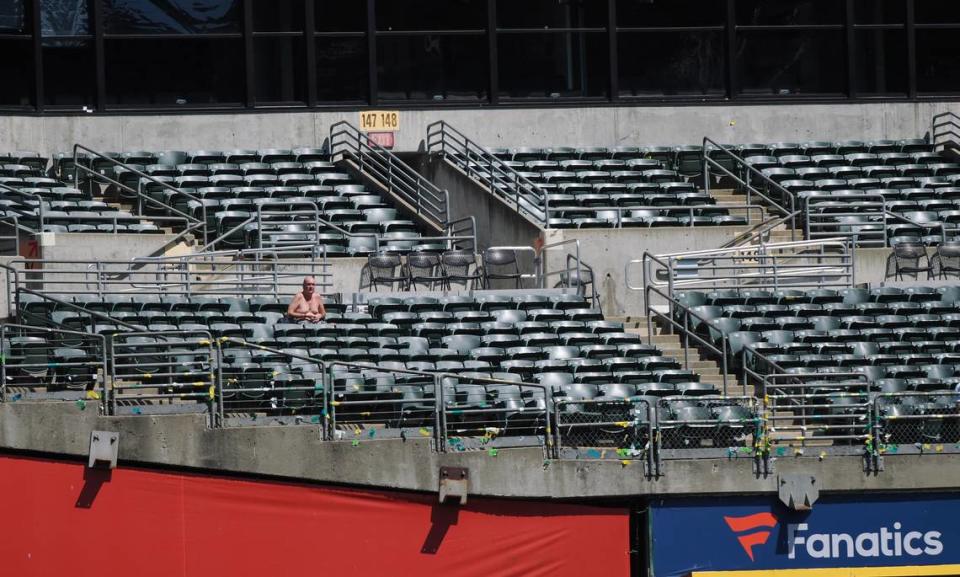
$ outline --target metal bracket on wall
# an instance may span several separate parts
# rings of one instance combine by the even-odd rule
[[[439,482],[439,503],[448,503],[448,499],[459,499],[459,504],[464,506],[467,502],[467,497],[469,490],[469,469],[464,467],[440,467]]]
[[[91,431],[88,465],[89,468],[110,469],[116,468],[118,455],[119,437],[119,433],[115,432],[99,431]]]
[[[777,476],[778,495],[781,502],[792,510],[797,511],[810,511],[819,496],[819,482],[815,476],[807,474],[783,474]]]

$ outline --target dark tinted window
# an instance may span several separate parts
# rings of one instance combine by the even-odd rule
[[[26,13],[23,0],[0,0],[0,33],[4,34],[25,33],[29,32],[27,24]]]
[[[906,0],[855,0],[854,10],[855,16],[855,23],[860,24],[900,24],[905,22],[906,16]]]
[[[102,0],[105,31],[110,34],[183,34],[240,32],[241,28],[240,23],[240,0]]]
[[[0,106],[9,106],[18,107],[31,105],[34,81],[33,49],[32,42],[19,40],[0,40],[0,53],[4,54],[2,74],[2,80],[0,80]]]
[[[960,23],[960,2],[953,0],[915,0],[915,12],[916,22],[921,23]]]
[[[52,107],[63,107],[75,109],[85,106],[93,107],[95,103],[95,59],[92,39],[56,39],[44,40],[43,47],[44,100],[46,105]]]
[[[607,35],[602,33],[500,34],[498,41],[499,90],[503,96],[525,98],[597,97],[607,95],[609,90],[609,65]]]
[[[41,32],[43,36],[74,36],[91,34],[89,20],[90,8],[87,0],[41,0]]]
[[[919,92],[932,93],[960,92],[960,61],[955,52],[957,30],[918,30],[916,38],[917,60],[917,87]]]
[[[771,95],[810,94],[838,94],[845,91],[845,69],[843,63],[843,31],[791,31],[785,30],[773,32],[759,31],[743,32],[738,35],[737,50],[738,85],[741,93]]]
[[[319,31],[342,32],[351,31],[355,32],[367,30],[366,15],[366,0],[330,1],[322,0],[315,3],[315,29]]]
[[[497,0],[497,19],[498,27],[513,28],[560,28],[607,27],[607,0]]]
[[[855,32],[856,70],[855,86],[858,94],[895,95],[903,95],[907,93],[907,76],[906,33],[902,30],[859,30]]]
[[[486,36],[407,36],[378,38],[377,45],[379,98],[387,100],[396,99],[407,99],[441,101],[467,100],[472,101],[487,99],[488,75],[486,61]]]
[[[253,1],[254,12],[253,27],[255,31],[302,31],[304,27],[304,19],[305,13],[304,0],[276,0],[272,1]]]
[[[368,73],[367,40],[363,38],[328,38],[322,37],[316,39],[317,98],[320,102],[366,101],[368,97]]]
[[[303,37],[283,37],[281,38],[256,38],[254,42],[255,96],[257,103],[278,102],[306,102],[305,57],[305,49]]]
[[[124,106],[132,105],[181,106],[186,107],[238,103],[243,101],[243,45],[241,40],[195,39],[184,37],[179,39],[105,40],[106,91],[109,104]]]
[[[652,2],[648,0],[618,0],[616,6],[617,27],[688,26],[704,26],[721,25],[725,24],[726,2],[716,0],[672,0],[665,2]]]
[[[487,0],[378,0],[376,6],[376,30],[436,30],[459,29],[485,29],[487,25]]]
[[[624,96],[667,95],[699,95],[716,94],[724,92],[723,37],[721,32],[661,33],[638,32],[618,34],[619,54],[636,56],[619,59],[619,93]]]
[[[736,19],[738,25],[773,25],[814,24],[843,24],[845,2],[838,0],[736,0]]]

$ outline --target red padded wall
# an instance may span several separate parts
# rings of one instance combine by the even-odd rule
[[[259,577],[351,575],[457,575],[485,577],[498,575],[629,576],[628,510],[526,501],[472,498],[467,506],[460,509],[436,505],[436,496],[323,487],[124,468],[108,474],[86,471],[83,464],[0,455],[0,493],[3,499],[0,522],[0,575],[22,577],[71,576],[134,577]]]

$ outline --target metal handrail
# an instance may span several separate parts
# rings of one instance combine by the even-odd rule
[[[704,137],[702,144],[702,156],[704,164],[704,189],[709,195],[710,179],[710,167],[713,166],[745,187],[749,203],[750,193],[755,194],[768,203],[782,215],[788,215],[796,212],[796,196],[791,192],[749,164],[743,159],[725,147],[717,143],[708,137]],[[751,178],[745,180],[729,170],[710,156],[711,149],[718,150],[733,160],[736,165],[741,167],[745,174],[757,176],[764,182],[779,192],[782,198],[790,200],[790,208],[784,207],[755,188],[750,184]],[[796,228],[795,219],[791,219],[791,228]]]
[[[24,230],[35,232],[39,232],[43,230],[44,220],[44,201],[43,197],[37,194],[23,192],[23,191],[0,182],[0,190],[29,198],[37,202],[38,229],[35,231],[26,227],[23,227]]]
[[[444,404],[443,397],[442,379],[447,378],[462,379],[462,374],[439,371],[426,371],[407,369],[382,368],[374,363],[362,363],[343,361],[325,361],[319,358],[293,353],[232,337],[224,336],[216,339],[221,360],[223,345],[227,343],[287,356],[293,359],[304,360],[319,366],[325,380],[323,389],[324,397],[324,414],[331,416],[323,421],[322,430],[323,440],[335,440],[334,430],[335,418],[330,410],[335,401],[332,383],[333,367],[338,366],[367,370],[376,369],[383,372],[417,376],[434,379],[435,385],[436,420],[435,435],[438,451],[443,452],[446,446],[442,416]],[[548,385],[483,377],[471,378],[471,382],[483,384],[516,386],[540,390],[547,399]],[[546,434],[544,440],[545,448],[552,445],[552,430],[549,411],[545,411],[546,415]],[[222,362],[218,362],[217,391],[222,393]],[[220,401],[219,409],[222,423],[222,394],[218,394]]]
[[[709,320],[686,307],[677,300],[652,285],[648,285],[645,294],[645,305],[646,309],[648,344],[653,344],[653,320],[654,316],[668,323],[671,327],[680,329],[683,340],[684,367],[689,370],[689,351],[691,338],[721,359],[721,376],[724,396],[728,393],[727,373],[729,367],[727,349],[728,351],[728,339],[726,334],[722,333],[722,344],[719,348],[691,330],[689,326],[689,318],[693,317],[705,324],[709,325]],[[660,296],[668,301],[670,306],[668,314],[655,309],[650,303],[650,291],[656,292]],[[682,325],[675,320],[676,307],[682,309],[684,321]],[[743,383],[745,393],[747,384]]]
[[[430,152],[440,152],[466,172],[468,176],[485,183],[489,192],[496,196],[498,190],[506,189],[512,193],[515,210],[520,214],[534,217],[535,224],[548,228],[549,220],[547,214],[549,203],[546,192],[535,183],[525,177],[497,157],[446,122],[442,120],[427,125],[426,149]],[[535,208],[542,211],[542,215],[530,210],[530,206],[520,203],[524,194],[531,194],[539,200]],[[485,176],[474,167],[474,161],[488,171]]]
[[[15,302],[19,303],[19,293],[27,293],[55,303],[58,308],[68,308],[99,319],[104,320],[111,324],[119,325],[134,331],[145,331],[146,327],[125,322],[98,311],[91,310],[84,307],[44,293],[23,287],[17,287],[17,298]],[[17,315],[21,314],[18,306]]]
[[[813,240],[823,236],[832,237],[847,236],[851,238],[855,248],[870,242],[869,238],[865,241],[859,232],[847,233],[831,230],[840,226],[855,226],[866,225],[870,223],[851,223],[847,224],[826,220],[844,216],[876,216],[883,217],[883,244],[886,245],[887,232],[886,219],[886,200],[883,195],[864,191],[860,194],[847,197],[815,196],[809,195],[801,198],[804,218],[804,230],[808,239]],[[850,203],[851,212],[831,212],[827,213],[817,212],[815,207],[822,202],[846,202],[856,198],[860,202]],[[877,212],[864,212],[856,210],[858,208],[880,208]],[[817,229],[827,228],[828,232],[818,234]]]
[[[795,211],[787,215],[776,217],[772,217],[767,219],[729,241],[721,245],[719,248],[731,248],[752,245],[755,240],[762,238],[778,226],[785,224],[789,220],[793,219],[802,211]],[[795,235],[796,229],[790,227],[791,242],[795,240]]]
[[[596,211],[614,211],[618,213],[614,228],[622,228],[623,212],[651,210],[656,211],[664,210],[669,211],[687,211],[690,218],[690,223],[685,225],[678,225],[682,227],[695,227],[693,220],[694,213],[698,210],[714,208],[743,210],[747,210],[747,218],[749,223],[751,212],[759,212],[762,218],[763,206],[748,204],[726,204],[722,205],[668,205],[646,206],[590,206],[585,209],[591,212]],[[568,211],[576,212],[584,209],[584,207],[556,206],[544,210],[548,217],[552,213],[560,213]],[[715,226],[711,224],[701,225],[699,228]]]
[[[361,173],[370,173],[384,184],[390,192],[396,195],[413,208],[417,214],[431,221],[436,228],[442,229],[449,220],[449,191],[442,190],[411,168],[390,151],[369,139],[349,122],[341,121],[330,126],[329,138],[331,158],[339,154],[341,158],[348,153],[354,155]]]
[[[136,278],[131,278],[131,261],[58,261],[15,259],[6,264],[0,264],[0,270],[7,271],[6,286],[9,302],[15,302],[17,290],[27,285],[45,289],[47,284],[54,285],[49,294],[94,294],[101,297],[107,294],[197,295],[201,294],[245,296],[288,294],[280,291],[286,287],[292,289],[299,287],[302,275],[309,274],[322,277],[321,286],[330,287],[328,265],[325,260],[277,261],[224,261],[208,260],[201,264],[213,267],[223,265],[223,270],[195,270],[193,257],[207,258],[207,255],[185,255],[176,261],[144,261],[158,265],[156,269],[138,272]],[[84,268],[27,268],[34,264],[44,267],[60,265],[71,265]],[[266,270],[256,269],[268,263],[271,267]],[[114,272],[105,267],[116,266],[119,270]],[[37,293],[48,294],[45,290]]]
[[[96,180],[104,180],[136,195],[141,203],[145,199],[149,202],[186,218],[191,222],[195,222],[199,220],[203,223],[203,238],[206,243],[209,232],[207,228],[207,215],[206,206],[202,203],[202,199],[147,174],[131,166],[78,143],[73,146],[74,176],[74,186],[79,189],[80,175],[78,169],[90,175]],[[175,208],[146,195],[139,189],[143,186],[138,184],[138,191],[122,183],[94,170],[80,162],[78,153],[81,149],[93,157],[88,159],[91,163],[94,158],[105,160],[130,172],[137,175],[141,180],[145,179],[159,185],[164,188],[175,192],[201,204],[202,220],[198,219]],[[138,207],[142,208],[142,203]]]
[[[943,222],[935,221],[924,223],[910,219],[900,214],[888,211],[885,208],[884,212],[885,218],[893,218],[920,228],[928,228],[926,229],[940,228],[941,242],[946,242],[946,232],[947,228]],[[956,230],[955,226],[949,230]]]
[[[642,258],[628,260],[624,269],[624,280],[628,291],[642,291],[649,284],[657,284],[650,270],[651,264],[656,263],[668,271],[666,283],[672,296],[675,286],[709,281],[714,283],[752,278],[761,279],[773,274],[773,286],[777,285],[780,271],[789,271],[793,276],[807,272],[829,273],[835,270],[850,270],[845,276],[851,281],[843,286],[855,285],[855,254],[850,237],[835,237],[826,239],[779,243],[775,243],[654,255],[646,251]],[[674,262],[697,260],[698,269],[704,268],[703,262],[724,260],[747,259],[754,261],[774,260],[772,264],[757,264],[747,268],[760,270],[757,274],[741,274],[684,280],[675,280]],[[778,260],[818,257],[816,253],[774,254],[780,251],[810,248],[819,248],[821,257],[832,257],[824,252],[827,247],[836,247],[841,250],[839,263],[831,266],[786,264],[778,263]],[[643,285],[632,285],[630,279],[631,267],[641,263],[643,270]],[[731,271],[735,273],[745,267],[734,263],[728,266],[709,266],[710,270]],[[755,288],[763,288],[758,284]]]
[[[476,216],[470,215],[446,223],[445,231],[445,235],[449,237],[458,238],[462,236],[464,240],[460,241],[454,241],[455,248],[465,250],[476,250]],[[461,246],[462,243],[469,243],[469,246]],[[462,223],[466,225],[461,227]]]
[[[56,328],[26,325],[13,323],[2,323],[0,327],[0,341],[7,343],[6,329],[10,328],[35,332],[53,333],[59,335],[73,335],[90,340],[99,341],[100,346],[101,374],[99,380],[99,391],[95,390],[99,396],[101,410],[105,411],[107,407],[107,387],[103,380],[106,376],[107,370],[107,359],[106,338],[102,335]],[[4,349],[4,354],[0,356],[0,402],[6,402],[8,354]],[[55,365],[71,367],[87,365],[85,363],[63,363]],[[96,366],[98,362],[91,365]]]
[[[960,121],[960,115],[950,111],[946,111],[935,115],[931,118],[931,130],[928,135],[928,140],[933,146],[935,151],[938,146],[950,147],[955,149],[960,150]],[[939,137],[950,137],[952,138],[941,139]],[[947,130],[939,130],[945,128]]]
[[[540,250],[539,268],[537,271],[538,278],[537,283],[538,288],[546,288],[548,278],[552,276],[561,276],[576,271],[578,278],[583,278],[584,272],[580,249],[580,240],[572,238],[544,245]],[[565,268],[553,271],[548,270],[546,254],[549,249],[562,247],[573,244],[574,248],[574,257],[577,266],[573,269],[566,265],[570,260],[570,253],[565,260]]]

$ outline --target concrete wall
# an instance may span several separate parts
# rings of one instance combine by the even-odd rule
[[[83,408],[74,403],[8,403],[0,405],[0,449],[87,458],[91,430],[119,431],[119,466],[145,464],[282,477],[301,480],[430,492],[439,490],[439,466],[462,466],[470,469],[470,493],[474,495],[566,499],[653,495],[669,495],[776,493],[778,474],[815,475],[823,492],[956,490],[960,485],[960,470],[956,454],[888,455],[884,460],[885,470],[876,474],[865,473],[860,455],[818,458],[815,450],[808,456],[774,458],[775,473],[765,476],[753,473],[753,458],[698,458],[664,461],[662,477],[647,477],[639,460],[624,466],[619,460],[546,460],[542,449],[500,449],[495,457],[483,450],[436,454],[429,439],[375,440],[321,442],[317,426],[270,426],[224,429],[208,429],[202,416],[159,416],[101,417],[90,401]]]
[[[628,261],[642,258],[645,251],[654,254],[659,254],[716,248],[743,232],[747,227],[666,227],[649,229],[619,229],[551,230],[546,232],[547,245],[572,239],[580,241],[579,247],[581,260],[593,269],[596,287],[606,316],[643,315],[642,291],[629,291],[626,286],[628,281],[632,286],[643,286],[642,268],[639,264],[631,267],[629,278],[625,279],[625,267]],[[548,271],[563,269],[567,254],[574,254],[574,245],[548,250],[547,261]],[[552,286],[556,281],[548,278],[548,283]]]
[[[545,108],[401,111],[397,150],[416,150],[430,122],[445,120],[474,140],[486,146],[615,145],[680,144],[699,143],[705,134],[720,142],[863,139],[918,137],[928,131],[932,114],[958,108],[953,102],[810,104],[792,102],[779,105],[718,105],[662,107]],[[0,116],[0,150],[34,150],[46,153],[66,151],[78,142],[100,150],[231,148],[239,147],[312,146],[322,145],[331,124],[343,119],[358,124],[357,112],[299,112],[267,113],[54,117]]]
[[[450,195],[450,219],[455,220],[472,215],[476,222],[478,252],[490,246],[529,246],[534,238],[541,234],[540,229],[499,198],[494,196],[485,188],[479,185],[458,168],[441,159],[439,155],[416,154],[411,153],[401,155],[404,160],[422,175],[442,189],[448,190]]]
[[[174,239],[176,235],[168,234],[120,234],[98,233],[68,233],[66,234],[45,234],[42,248],[43,258],[47,260],[75,260],[128,261],[134,258],[148,255],[159,249]]]

